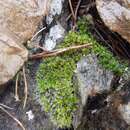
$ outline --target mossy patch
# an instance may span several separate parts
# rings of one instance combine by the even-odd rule
[[[37,75],[38,88],[41,96],[40,97],[42,103],[43,103],[45,110],[45,111],[49,112],[54,123],[60,127],[70,127],[72,122],[72,115],[75,110],[76,110],[77,98],[75,93],[75,89],[73,86],[72,79],[74,72],[74,71],[76,68],[76,64],[80,59],[83,55],[88,53],[88,51],[87,49],[83,49],[79,51],[74,51],[68,52],[62,55],[55,57],[48,58],[44,60],[42,64],[41,64],[38,72]],[[74,37],[74,35],[79,38],[81,38],[76,34],[72,32],[71,31],[65,39],[65,42],[58,47],[59,48],[70,46],[72,44],[72,40],[71,42],[67,42],[68,38],[73,35]],[[77,44],[78,43],[76,39],[75,42],[73,38],[73,43]]]
[[[87,17],[84,17],[78,21],[79,34],[81,35],[84,34],[88,35],[85,37],[89,37],[87,39],[89,40],[87,41],[93,44],[92,50],[91,48],[91,52],[95,53],[97,56],[99,60],[99,62],[104,68],[113,72],[114,74],[119,76],[123,74],[128,65],[127,66],[127,62],[118,61],[120,60],[116,57],[114,57],[112,53],[105,47],[104,47],[95,40],[92,35],[89,31],[90,24],[89,23]]]
[[[87,49],[85,48],[81,50],[77,51],[71,51],[58,56],[45,59],[41,64],[37,73],[37,77],[38,89],[40,93],[40,99],[44,107],[45,111],[50,113],[52,121],[57,125],[60,127],[70,127],[72,122],[72,115],[73,113],[76,109],[78,100],[75,93],[75,89],[73,85],[72,79],[74,71],[76,68],[76,63],[85,55],[86,55],[91,52],[96,54],[99,58],[99,62],[103,67],[112,71],[116,74],[121,75],[124,71],[126,66],[120,64],[120,62],[105,48],[98,44],[88,31],[87,25],[88,25],[87,21],[84,21],[87,19],[85,19],[78,22],[79,27],[79,31],[75,32],[69,32],[65,38],[63,43],[58,46],[58,48],[62,48],[67,47],[74,45],[92,43],[93,45],[92,49]]]

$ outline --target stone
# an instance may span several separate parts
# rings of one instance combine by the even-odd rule
[[[130,1],[128,0],[96,0],[96,4],[97,8],[98,11],[100,16],[106,25],[107,26],[113,31],[118,33],[125,39],[129,42],[130,42],[130,32],[129,34],[130,30]]]
[[[49,13],[47,16],[46,21],[47,24],[51,24],[51,23],[56,15],[60,15],[63,7],[63,4],[64,0],[51,0],[50,4],[50,8]]]
[[[121,114],[123,118],[126,122],[126,123],[130,125],[130,102],[126,103],[128,104],[120,104],[119,108],[118,109]]]
[[[73,125],[75,129],[75,130],[79,130],[78,128],[80,125],[84,116],[89,116],[85,114],[87,113],[87,109],[90,109],[92,113],[98,112],[98,109],[106,104],[104,103],[106,99],[105,99],[107,94],[104,93],[108,93],[111,91],[113,82],[114,74],[110,71],[103,69],[103,67],[98,63],[98,59],[96,55],[94,54],[90,54],[86,56],[77,63],[77,68],[74,75],[74,83],[77,89],[79,98],[80,99],[77,112],[74,115]],[[104,94],[104,96],[100,96],[100,94]],[[80,130],[84,130],[86,129],[82,129]]]
[[[87,101],[88,97],[89,96],[93,96],[97,94],[97,93],[101,93],[105,91],[110,91],[111,89],[112,80],[114,77],[113,73],[109,71],[102,68],[101,65],[98,64],[98,60],[95,54],[89,54],[89,55],[80,60],[77,64],[77,67],[75,75],[76,76],[79,88],[79,91],[81,96],[82,104],[85,105]]]
[[[127,74],[129,78],[128,78],[126,82],[126,80],[124,81],[122,80],[121,82],[123,83],[120,83],[119,88],[117,92],[119,96],[117,97],[120,98],[121,102],[118,106],[118,111],[120,114],[123,120],[129,125],[130,125],[130,90],[129,85],[130,87],[130,80],[129,82],[130,76],[130,74],[129,76],[130,70],[129,73],[127,72]]]
[[[36,1],[28,0],[12,0],[14,1],[6,0],[7,1],[0,0],[0,8],[1,6],[0,15],[0,85],[4,84],[15,76],[15,75],[22,66],[27,59],[28,55],[28,51],[26,49],[23,44],[27,42],[34,34],[37,28],[40,21],[42,20],[43,16],[47,14],[47,12],[49,5],[49,1],[47,0],[34,0]]]
[[[3,30],[0,30],[0,85],[4,84],[5,83],[12,78],[13,78],[20,68],[24,63],[27,60],[28,52],[22,45],[23,44],[18,44],[20,43],[20,39],[11,33],[12,32],[6,31],[5,28],[3,33]]]
[[[56,46],[58,44],[62,42],[65,36],[66,31],[68,26],[66,20],[67,16],[68,18],[69,12],[67,1],[61,0],[51,0],[50,5],[50,9],[46,18],[46,21],[47,27],[49,31],[45,35],[44,45],[43,45],[46,49],[50,51],[51,50],[53,50]]]
[[[50,50],[54,49],[57,43],[58,43],[64,38],[65,34],[65,30],[60,24],[56,24],[58,25],[55,25],[51,27],[49,32],[48,35],[45,36],[45,48],[50,51]]]
[[[130,128],[130,86],[130,67],[126,68],[126,71],[122,76],[118,77],[114,75],[113,74],[113,73],[107,70],[104,70],[100,64],[98,64],[98,60],[97,56],[93,54],[89,54],[89,55],[80,60],[77,65],[77,69],[75,72],[74,81],[75,85],[74,85],[77,89],[77,94],[79,98],[78,109],[74,114],[73,117],[73,126],[75,130],[100,130],[98,129],[105,130],[129,130]]]

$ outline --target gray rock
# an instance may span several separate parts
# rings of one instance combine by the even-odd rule
[[[130,42],[130,23],[129,25],[130,21],[130,1],[128,0],[96,0],[96,3],[99,14],[106,25],[113,31],[118,33],[125,39],[129,42]]]
[[[46,34],[45,39],[45,48],[50,51],[51,50],[55,48],[56,44],[60,42],[60,40],[62,40],[64,38],[65,34],[65,29],[59,24],[55,25],[54,26],[50,28],[50,30],[48,34]]]
[[[64,0],[51,0],[49,13],[46,19],[46,23],[48,24],[52,24],[51,23],[56,15],[60,15],[63,7],[63,4]]]
[[[114,76],[113,77],[113,73],[109,71],[102,68],[101,65],[98,64],[98,60],[96,56],[97,55],[91,54],[89,54],[89,55],[85,57],[81,60],[78,62],[77,67],[76,74],[75,72],[78,82],[79,90],[81,97],[82,105],[85,105],[87,100],[88,96],[93,96],[98,93],[101,93],[105,91],[110,91],[111,87],[112,80]]]
[[[75,84],[76,85],[78,89],[78,93],[80,100],[79,104],[79,108],[75,114],[74,115],[74,119],[73,124],[75,129],[77,130],[77,129],[82,121],[81,121],[84,115],[85,115],[84,113],[85,109],[87,113],[88,106],[89,107],[93,110],[90,112],[94,113],[97,112],[97,108],[98,110],[100,106],[104,105],[105,98],[103,96],[103,98],[99,96],[100,97],[96,96],[96,95],[109,92],[110,91],[111,91],[113,79],[114,77],[113,73],[109,71],[102,68],[101,65],[99,65],[97,57],[95,54],[89,54],[89,55],[80,60],[77,64],[77,68],[75,72],[74,80]],[[92,100],[97,98],[97,101],[94,105],[88,103],[89,97],[92,97]],[[98,100],[99,98],[99,102]],[[87,110],[86,108],[87,106]]]
[[[46,18],[46,23],[49,28],[49,32],[46,34],[45,35],[45,39],[44,43],[45,43],[44,47],[48,50],[49,50],[49,51],[54,49],[56,45],[56,44],[60,43],[63,39],[65,35],[67,25],[66,18],[68,15],[68,7],[66,3],[67,3],[67,1],[61,0],[51,0],[50,5],[50,9]],[[67,7],[67,11],[66,9]]]
[[[130,76],[130,75],[127,76],[129,77],[126,82],[126,79],[124,83],[123,79],[121,82],[123,82],[119,87],[119,88],[116,93],[118,93],[118,99],[122,100],[121,101],[121,102],[118,106],[118,111],[120,114],[122,119],[129,125],[130,125],[130,90],[129,85],[130,87],[130,80],[129,82]],[[128,75],[128,72],[127,73]]]
[[[119,105],[118,110],[122,116],[122,117],[126,122],[129,126],[130,124],[130,102],[126,103],[128,104],[120,104],[120,107]]]
[[[78,89],[78,95],[80,100],[78,106],[78,110],[75,112],[73,122],[74,130],[128,130],[130,129],[129,124],[130,126],[130,87],[129,89],[130,84],[129,77],[130,77],[130,73],[129,68],[125,70],[127,71],[119,78],[117,76],[118,82],[115,82],[116,76],[114,76],[112,72],[103,69],[98,63],[98,59],[95,54],[90,54],[81,60],[80,60],[77,65],[77,69],[75,73],[74,80],[75,85]],[[112,88],[116,86],[115,90]]]

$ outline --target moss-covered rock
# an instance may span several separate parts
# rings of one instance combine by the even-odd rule
[[[71,51],[58,56],[45,59],[41,64],[37,73],[37,77],[38,89],[40,93],[40,99],[45,109],[45,111],[50,113],[52,121],[57,125],[60,127],[70,127],[70,126],[72,122],[72,117],[73,113],[76,109],[77,105],[76,105],[78,100],[75,93],[75,89],[73,85],[72,79],[74,71],[76,68],[76,64],[83,56],[89,54],[87,53],[94,52],[99,58],[99,62],[103,67],[112,71],[116,74],[120,75],[124,72],[125,68],[125,66],[120,64],[120,62],[105,48],[100,45],[96,41],[91,35],[88,31],[88,27],[87,29],[88,24],[87,20],[84,18],[85,19],[79,21],[78,24],[79,27],[79,31],[75,32],[69,32],[65,38],[63,43],[58,46],[58,48],[62,48],[67,47],[74,45],[92,43],[93,45],[92,49],[89,49],[89,50],[85,48],[81,50]]]

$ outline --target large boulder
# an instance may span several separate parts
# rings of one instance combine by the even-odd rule
[[[27,40],[31,38],[34,34],[37,28],[39,23],[43,17],[47,12],[48,6],[49,1],[47,0],[11,0],[5,0],[7,1],[0,0],[0,8],[1,6],[0,13],[0,85],[4,84],[5,83],[9,80],[14,77],[14,76],[27,59],[28,55],[28,52],[23,45],[23,44],[27,42]]]
[[[128,0],[96,0],[96,3],[97,9],[99,13],[99,14],[106,25],[113,31],[118,33],[125,39],[129,42],[130,42],[130,1]]]

